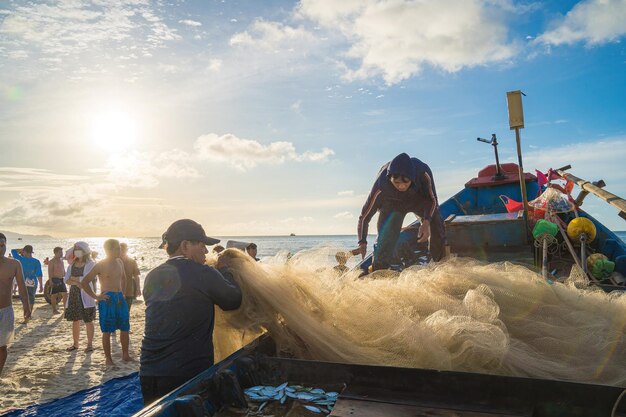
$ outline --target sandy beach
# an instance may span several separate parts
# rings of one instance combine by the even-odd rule
[[[22,314],[21,303],[15,299],[13,304],[16,320],[14,341],[9,345],[9,355],[0,382],[0,415],[12,408],[22,408],[35,403],[40,403],[68,395],[74,392],[100,384],[112,378],[119,377],[138,371],[140,347],[143,332],[145,311],[143,302],[135,301],[131,310],[131,319],[130,352],[135,361],[130,363],[122,362],[119,340],[111,342],[113,357],[116,362],[116,368],[107,370],[101,343],[101,333],[96,319],[95,323],[94,352],[85,353],[86,337],[84,324],[81,328],[81,345],[78,350],[67,352],[66,348],[72,344],[71,323],[64,319],[63,314],[53,315],[51,306],[42,298],[37,297],[32,319],[26,324],[22,324]]]

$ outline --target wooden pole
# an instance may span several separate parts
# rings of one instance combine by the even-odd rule
[[[558,174],[564,178],[575,183],[580,186],[582,190],[586,191],[595,195],[620,210],[619,216],[626,219],[626,200],[623,199],[601,188],[586,180],[577,177],[562,170],[557,170]]]
[[[528,223],[528,201],[526,189],[524,169],[523,167],[521,147],[521,141],[520,136],[519,127],[515,128],[516,137],[518,160],[519,169],[520,187],[522,196],[523,204],[523,212],[524,220],[526,231],[526,243],[528,243],[529,224]]]

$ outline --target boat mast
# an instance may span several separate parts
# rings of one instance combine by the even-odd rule
[[[527,232],[526,237],[528,241],[528,202],[522,158],[520,132],[519,133],[520,128],[524,128],[524,122],[522,102],[522,95],[526,95],[519,90],[513,91],[507,92],[507,104],[509,116],[509,123],[511,131],[515,129],[516,137],[519,171],[520,185],[523,203],[523,214]]]

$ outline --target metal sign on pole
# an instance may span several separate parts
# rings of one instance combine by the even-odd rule
[[[527,230],[528,232],[528,201],[526,189],[524,170],[522,161],[521,142],[519,129],[524,127],[524,121],[522,101],[522,95],[526,95],[519,90],[507,92],[507,101],[510,129],[515,130],[516,136],[517,149],[519,170],[520,186],[523,202],[523,213]]]

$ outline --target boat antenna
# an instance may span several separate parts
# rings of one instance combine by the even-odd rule
[[[501,180],[505,178],[505,174],[504,176],[499,162],[498,150],[497,148],[498,144],[496,134],[492,134],[492,135],[490,140],[478,137],[477,140],[484,143],[491,144],[494,148],[496,164],[496,174],[491,178],[494,180]]]
[[[520,129],[524,127],[524,121],[522,101],[522,95],[526,96],[521,90],[507,92],[507,103],[510,129],[515,131],[516,137],[519,171],[520,186],[523,203],[523,213],[527,230],[528,230],[528,199],[526,190],[525,177],[522,160],[521,142],[520,135]]]

